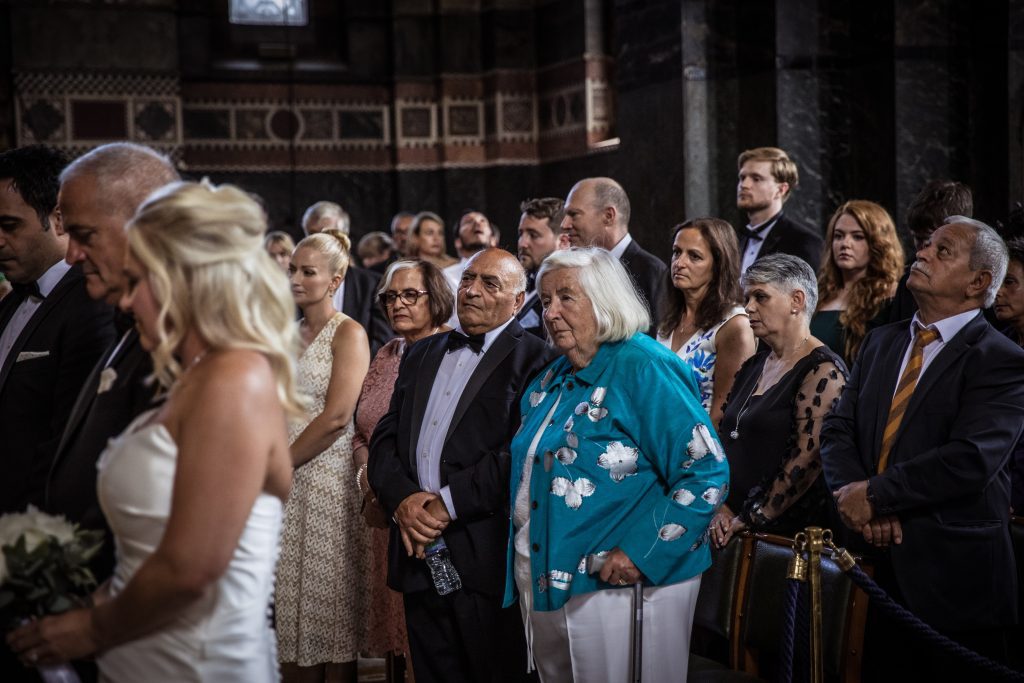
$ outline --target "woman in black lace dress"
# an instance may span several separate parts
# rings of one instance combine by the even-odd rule
[[[711,523],[711,537],[721,547],[737,532],[748,529],[790,536],[809,525],[828,525],[831,504],[821,471],[819,439],[822,420],[834,406],[847,379],[847,370],[841,358],[810,333],[809,325],[817,300],[816,276],[811,267],[799,258],[777,253],[758,260],[742,276],[747,312],[754,334],[768,346],[747,360],[738,372],[718,430],[730,464],[731,478],[727,500]]]

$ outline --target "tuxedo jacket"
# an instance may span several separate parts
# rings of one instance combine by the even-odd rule
[[[395,336],[386,317],[377,304],[377,292],[381,279],[380,275],[371,271],[353,266],[349,266],[344,279],[344,286],[342,312],[357,321],[364,327],[370,342],[371,358],[376,354],[377,350]]]
[[[504,589],[509,507],[508,495],[511,439],[520,425],[519,400],[530,380],[553,358],[555,352],[513,320],[488,348],[458,400],[440,459],[440,484],[449,488],[457,517],[442,533],[465,588],[500,599]],[[411,345],[402,361],[388,413],[378,423],[371,440],[368,470],[369,483],[390,516],[406,497],[420,491],[415,454],[420,431],[433,383],[446,350],[447,334],[438,334]],[[392,524],[389,545],[388,586],[398,591],[408,593],[434,588],[426,562],[406,555],[397,526]]]
[[[643,249],[634,238],[623,252],[620,261],[630,275],[645,299],[646,304],[651,315],[652,326],[648,331],[649,336],[655,336],[657,316],[659,315],[662,297],[668,278],[668,266],[657,257]]]
[[[0,466],[5,474],[0,479],[0,512],[23,511],[29,503],[42,506],[46,481],[60,438],[81,388],[94,365],[114,337],[113,310],[108,304],[92,300],[87,294],[81,268],[71,268],[43,301],[19,336],[0,370]],[[0,331],[5,328],[21,300],[13,293],[0,302]]]
[[[92,568],[99,582],[113,570],[113,545],[105,518],[97,500],[96,485],[96,462],[110,438],[120,435],[133,419],[152,405],[156,387],[155,383],[147,381],[152,373],[151,356],[141,347],[137,330],[131,329],[109,347],[95,366],[80,392],[63,433],[47,479],[45,505],[46,512],[63,515],[85,529],[99,529],[107,531],[108,540]]]
[[[908,608],[938,630],[959,631],[1003,627],[1016,621],[1017,587],[1009,528],[1010,486],[1007,463],[1024,425],[1024,352],[978,315],[944,346],[922,374],[902,420],[885,472],[876,475],[883,434],[904,354],[910,342],[909,322],[881,326],[868,334],[836,410],[823,423],[821,455],[827,482],[832,491],[850,482],[869,480],[876,515],[898,515],[903,531],[903,542],[888,549],[893,571]]]
[[[822,235],[816,230],[792,221],[783,213],[778,219],[766,238],[758,254],[759,258],[768,255],[778,253],[788,254],[799,257],[809,264],[816,273],[820,267],[824,248],[824,240]],[[741,256],[744,243],[745,231],[739,231]]]

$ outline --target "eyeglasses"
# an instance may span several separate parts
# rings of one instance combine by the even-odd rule
[[[426,296],[430,293],[425,290],[406,289],[399,292],[388,291],[380,294],[378,298],[382,306],[387,307],[392,307],[395,303],[396,299],[400,299],[405,304],[409,306],[415,305],[421,296]]]

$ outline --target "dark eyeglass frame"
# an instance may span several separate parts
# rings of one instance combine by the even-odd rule
[[[422,296],[429,296],[429,291],[425,290],[418,290],[409,288],[398,292],[387,291],[380,294],[378,298],[382,306],[386,308],[392,307],[398,298],[405,304],[409,306],[414,306]]]

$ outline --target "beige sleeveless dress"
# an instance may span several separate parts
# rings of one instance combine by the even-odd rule
[[[360,515],[360,498],[356,487],[352,451],[353,425],[351,421],[331,447],[295,470],[291,492],[285,508],[282,542],[276,582],[276,622],[279,660],[305,666],[353,661],[364,646],[368,616],[370,534]],[[323,411],[333,363],[346,363],[344,358],[334,358],[331,346],[336,330],[346,316],[338,312],[324,327],[298,360],[298,373],[301,389],[312,399],[307,418],[292,425],[289,432],[290,441],[294,441],[312,419]]]

